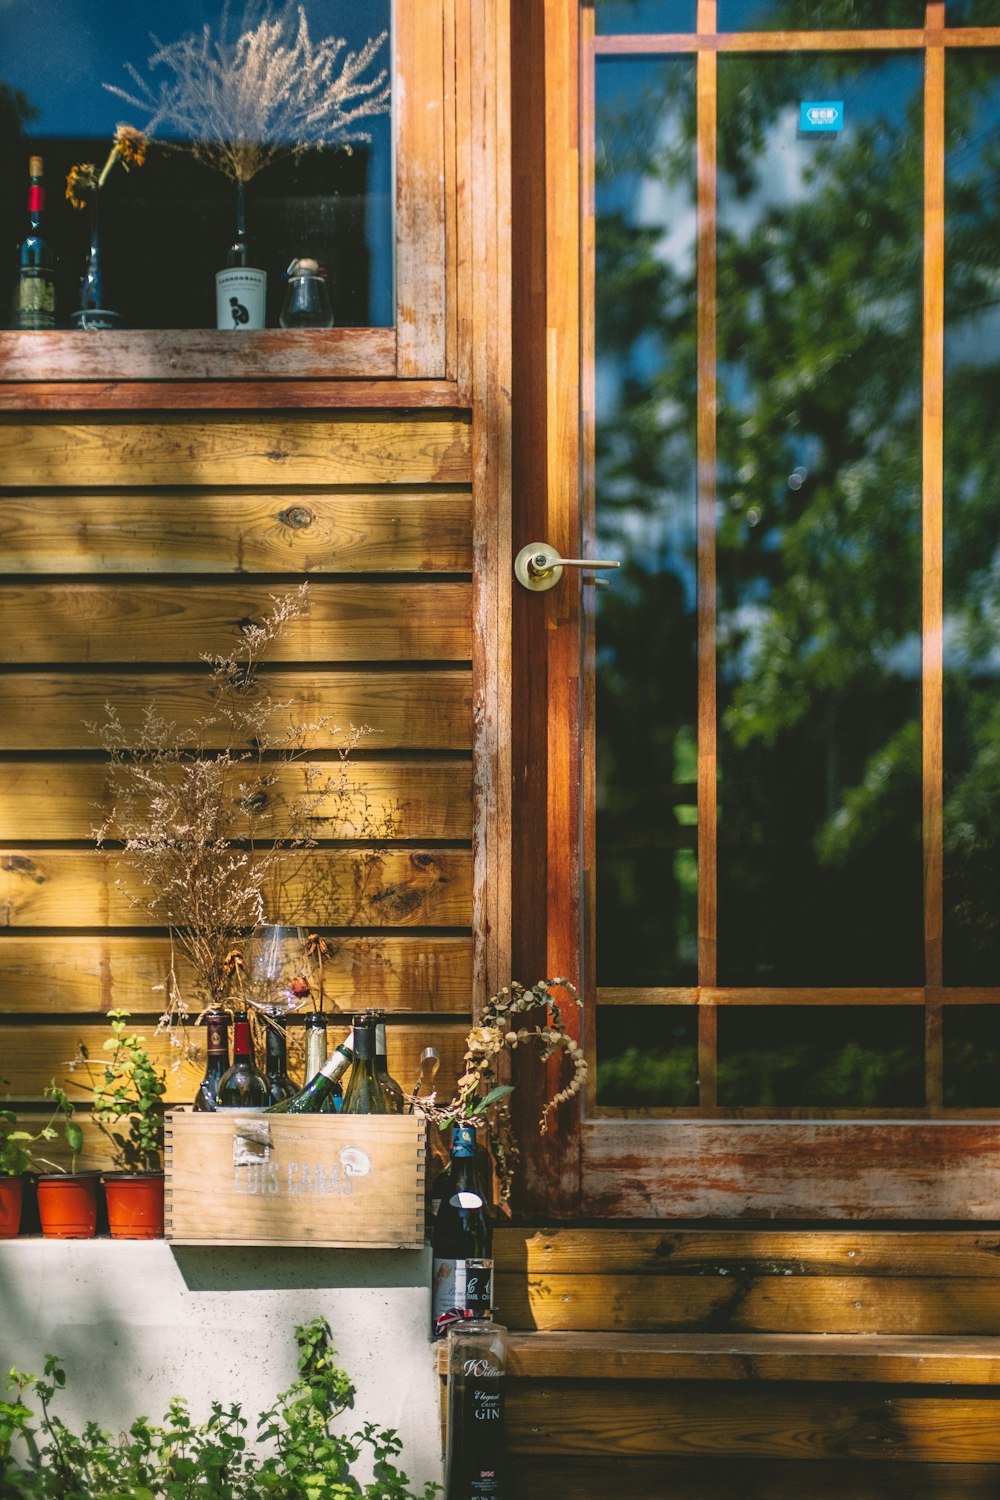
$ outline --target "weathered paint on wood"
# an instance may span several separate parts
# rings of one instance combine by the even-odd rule
[[[0,932],[0,1011],[15,1016],[78,1013],[95,1014],[118,1008],[146,1014],[164,1006],[172,959],[169,940],[153,936],[48,936],[41,938]],[[348,1012],[377,1003],[387,1009],[426,1013],[467,1013],[470,1008],[472,969],[472,938],[388,933],[380,934],[372,950],[379,961],[375,967],[354,957],[349,943],[340,947],[323,972],[328,1004]],[[183,993],[194,995],[193,977],[182,957],[172,956]]]
[[[471,908],[471,855],[466,849],[374,851],[358,850],[292,852],[282,862],[282,883],[293,908],[307,901],[313,923],[319,926],[412,927],[467,927]],[[131,900],[141,894],[134,874],[117,854],[57,849],[0,850],[0,925],[14,928],[51,927],[147,927],[154,921]]]
[[[583,1215],[647,1219],[752,1218],[957,1221],[1000,1219],[1000,1126],[992,1123],[841,1123],[608,1122],[583,1126]]]
[[[49,574],[107,574],[300,572],[314,574],[472,571],[470,496],[449,491],[334,492],[302,488],[252,492],[217,489],[193,492],[166,488],[154,491],[60,491],[56,496],[29,491],[0,493],[0,571],[15,573],[24,567]]]
[[[73,423],[55,418],[0,417],[0,473],[8,487],[60,486],[131,487],[185,485],[387,484],[394,485],[468,483],[471,477],[470,424],[459,415],[448,418],[435,413],[396,415],[330,413],[324,420],[263,413],[248,421],[208,417],[126,421],[97,417]]]
[[[276,588],[258,584],[234,585],[227,590],[204,583],[168,585],[159,580],[107,583],[0,582],[0,616],[17,624],[0,638],[0,661],[7,663],[195,662],[214,640],[226,649],[243,622],[263,617],[271,607]],[[415,588],[411,584],[315,580],[310,587],[308,614],[290,622],[269,651],[270,661],[460,661],[471,657],[471,590],[467,583],[434,581]]]
[[[308,835],[319,840],[373,836],[390,843],[402,839],[469,840],[472,830],[471,763],[467,762],[354,761],[345,764],[315,761],[277,768],[275,784],[266,793],[252,820],[255,838],[279,838],[288,831],[281,809],[297,799],[309,800]],[[111,806],[106,765],[46,760],[38,763],[0,761],[0,841],[45,840],[88,840]],[[246,820],[234,828],[235,837],[247,837],[250,828]]]
[[[271,330],[232,332],[194,329],[190,330],[122,330],[95,333],[84,339],[74,332],[5,333],[0,348],[0,380],[12,382],[146,380],[155,382],[293,378],[375,378],[395,375],[395,329]]]
[[[327,720],[324,728],[307,733],[302,744],[309,749],[340,749],[351,739],[351,727],[370,726],[371,734],[362,738],[361,749],[468,751],[472,742],[471,675],[461,670],[351,672],[330,671],[321,664],[302,674],[262,669],[273,701],[289,704],[288,712],[265,727],[277,735],[290,717],[308,724]],[[94,750],[97,740],[92,726],[103,722],[107,704],[112,703],[127,732],[138,730],[145,706],[154,692],[165,718],[177,728],[179,744],[187,735],[207,749],[221,748],[221,730],[198,732],[198,726],[211,707],[207,669],[151,675],[133,671],[88,670],[26,673],[0,671],[0,749],[14,752]]]

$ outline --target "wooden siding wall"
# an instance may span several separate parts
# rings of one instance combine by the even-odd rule
[[[349,763],[360,801],[396,809],[395,826],[377,869],[378,964],[340,962],[327,990],[338,1007],[377,1003],[400,1015],[390,1029],[391,1071],[411,1087],[421,1047],[434,1043],[442,1054],[441,1087],[450,1087],[460,1069],[472,984],[472,440],[468,412],[425,412],[45,414],[0,416],[0,1031],[0,1092],[25,1114],[37,1111],[48,1079],[65,1082],[79,1041],[95,1054],[108,1033],[103,1013],[126,1007],[152,1038],[170,953],[163,931],[150,931],[115,883],[123,863],[92,843],[106,797],[105,766],[92,729],[109,703],[133,724],[152,693],[181,730],[192,725],[206,705],[206,670],[199,653],[227,651],[239,626],[305,577],[310,578],[310,613],[287,629],[265,666],[272,693],[306,723],[324,714],[334,728],[312,737],[310,757],[335,760],[351,724],[373,728]],[[348,827],[326,826],[312,858],[346,874],[362,854]],[[193,1098],[201,1067],[185,1065],[168,1073],[170,1102]],[[103,1164],[100,1138],[88,1132],[86,1164]],[[153,1053],[167,1062],[168,1043],[155,1037]],[[335,933],[341,914],[332,911],[325,930]]]

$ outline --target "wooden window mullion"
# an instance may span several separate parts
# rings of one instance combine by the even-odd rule
[[[940,988],[943,982],[943,494],[945,98],[944,5],[936,0],[927,7],[927,48],[925,54],[924,224],[922,492],[922,724],[925,1004],[925,1088],[927,1109],[936,1114],[943,1108],[943,1056]]]

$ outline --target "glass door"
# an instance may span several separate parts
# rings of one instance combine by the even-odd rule
[[[585,652],[594,674],[585,702],[584,925],[592,1073],[583,1155],[584,1197],[633,1212],[659,1201],[651,1183],[629,1201],[605,1176],[621,1158],[601,1122],[714,1122],[702,1143],[723,1141],[715,1121],[789,1126],[768,1138],[775,1157],[820,1140],[815,1125],[992,1121],[1000,1107],[1000,790],[996,678],[1000,663],[1000,458],[994,413],[998,379],[1000,15],[990,1],[886,0],[877,29],[856,0],[599,0],[581,13],[583,488],[588,555],[622,559],[609,587],[583,589]],[[892,1151],[941,1160],[938,1135],[894,1132],[856,1136]],[[906,1196],[873,1189],[855,1211],[905,1213]],[[630,1152],[669,1155],[671,1137],[629,1132]],[[765,1193],[742,1212],[773,1212]]]

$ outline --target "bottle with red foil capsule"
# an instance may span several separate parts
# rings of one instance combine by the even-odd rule
[[[219,1083],[229,1067],[229,1042],[228,1038],[229,1016],[225,1010],[209,1010],[205,1016],[207,1043],[207,1058],[205,1074],[199,1087],[193,1106],[196,1111],[212,1111],[216,1109]]]
[[[255,1066],[249,1019],[246,1011],[234,1014],[233,1063],[219,1082],[217,1110],[239,1110],[245,1112],[262,1112],[269,1103],[268,1083]]]
[[[55,256],[41,233],[44,208],[43,158],[32,154],[29,160],[28,233],[20,243],[18,270],[14,288],[11,327],[18,330],[39,330],[54,329],[56,325]]]

